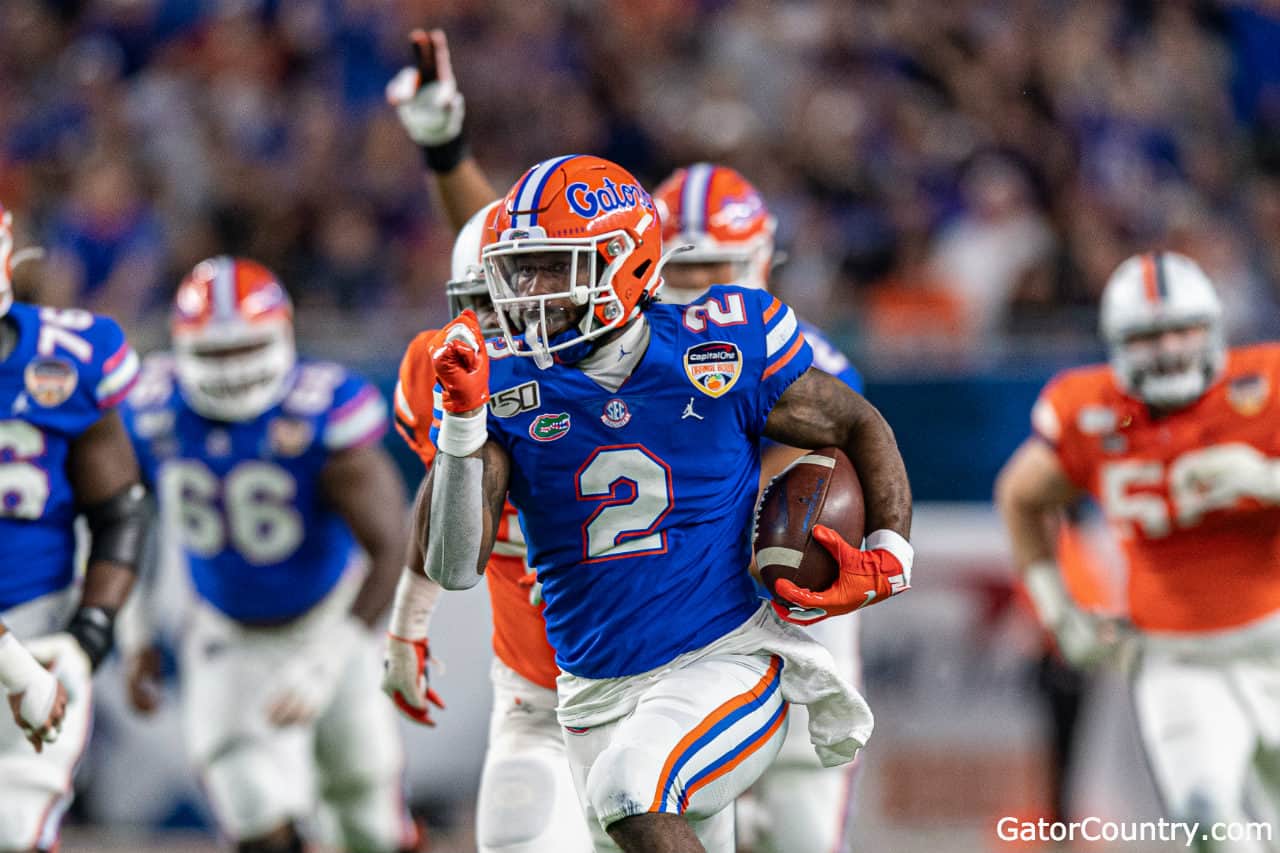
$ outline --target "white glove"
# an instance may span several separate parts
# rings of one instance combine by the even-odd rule
[[[389,633],[385,650],[382,689],[393,701],[398,709],[411,720],[427,726],[434,726],[435,722],[430,715],[429,702],[441,709],[445,707],[440,697],[429,685],[427,670],[430,654],[427,638],[413,640]]]
[[[60,732],[68,699],[64,688],[56,676],[42,661],[52,667],[67,667],[79,665],[87,677],[89,662],[78,642],[68,634],[57,634],[35,640],[25,647],[9,632],[0,637],[0,684],[10,695],[10,703],[15,721],[38,751],[42,750],[42,744],[55,742]]]
[[[1066,591],[1057,564],[1051,561],[1041,561],[1028,566],[1023,579],[1039,619],[1046,629],[1052,632],[1062,656],[1070,663],[1078,667],[1089,667],[1115,654],[1126,637],[1125,632],[1117,621],[1084,610],[1077,606]]]
[[[1268,503],[1280,503],[1280,461],[1274,460],[1252,446],[1240,443],[1231,443],[1211,447],[1186,456],[1174,465],[1170,473],[1171,485],[1175,494],[1194,495],[1196,504],[1207,509],[1232,506],[1238,498],[1253,498]]]
[[[461,132],[465,113],[465,101],[457,87],[451,66],[447,42],[443,32],[436,29],[427,34],[418,29],[411,37],[416,57],[416,65],[403,67],[386,86],[386,99],[396,109],[398,117],[410,137],[420,146],[433,147],[444,145],[456,139]]]
[[[371,642],[372,636],[366,626],[355,617],[348,615],[340,622],[330,627],[321,642],[314,642],[300,649],[279,674],[279,686],[266,705],[267,719],[275,726],[282,727],[309,723],[321,715],[330,703],[340,684],[346,668],[361,644]]]
[[[440,586],[419,572],[406,567],[399,580],[394,598],[384,656],[383,690],[406,717],[424,725],[435,726],[430,714],[429,703],[443,709],[444,703],[429,685],[427,669],[430,657],[427,635],[430,618],[442,590]]]

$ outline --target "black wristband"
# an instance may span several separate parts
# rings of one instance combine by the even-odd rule
[[[89,659],[92,669],[95,670],[111,651],[114,645],[114,625],[115,611],[100,607],[81,607],[74,614],[66,630],[80,645]]]
[[[454,139],[446,143],[434,146],[420,146],[424,161],[428,169],[437,174],[443,175],[453,171],[469,155],[469,151],[464,130],[460,132]]]

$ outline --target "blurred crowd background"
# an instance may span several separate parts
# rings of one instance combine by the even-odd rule
[[[1111,268],[1132,251],[1163,245],[1199,258],[1220,285],[1234,341],[1276,334],[1280,319],[1280,2],[1266,0],[648,0],[5,0],[0,10],[0,196],[50,254],[40,279],[45,301],[86,303],[134,324],[160,315],[178,278],[200,258],[223,251],[251,255],[277,270],[324,336],[336,328],[325,316],[408,332],[441,319],[450,233],[423,189],[420,160],[383,99],[383,85],[408,58],[406,34],[413,26],[441,25],[449,32],[475,154],[500,185],[545,156],[572,151],[595,152],[623,163],[651,188],[675,166],[701,158],[727,162],[756,182],[779,217],[787,262],[777,274],[781,293],[859,352],[872,370],[973,363],[1092,346],[1096,298]]]
[[[588,151],[619,161],[652,188],[676,166],[706,158],[736,167],[757,184],[778,218],[786,262],[775,274],[776,289],[848,351],[868,377],[868,395],[894,426],[918,503],[916,531],[920,584],[901,606],[871,613],[864,632],[868,694],[882,720],[859,783],[859,831],[868,849],[990,851],[993,814],[1042,814],[1049,801],[1047,729],[1034,683],[1043,640],[1015,601],[1004,537],[989,503],[994,473],[1026,433],[1030,404],[1053,368],[1104,355],[1096,335],[1096,301],[1111,269],[1132,251],[1170,247],[1196,257],[1219,284],[1231,342],[1280,337],[1280,0],[0,0],[0,201],[16,212],[21,245],[44,244],[47,258],[18,270],[29,300],[89,307],[118,317],[143,352],[164,345],[166,304],[178,281],[201,258],[230,251],[275,268],[298,301],[303,351],[352,361],[389,391],[400,354],[414,332],[442,322],[452,234],[425,187],[421,159],[383,98],[384,83],[410,58],[406,34],[416,26],[444,26],[467,109],[471,149],[500,188],[545,156]],[[80,784],[79,816],[111,824],[203,824],[207,819],[183,756],[175,711],[147,724],[125,712],[118,671],[98,678],[98,730]],[[438,803],[462,827],[479,768],[487,708],[483,595],[438,615],[432,646],[455,663],[438,683],[451,706],[436,734],[409,730],[414,803]],[[1090,702],[1077,812],[1128,818],[1159,815],[1135,742],[1123,678],[1112,672]],[[410,482],[422,472],[405,447],[390,438]],[[974,829],[970,846],[954,834],[963,821]],[[943,829],[911,845],[902,833]]]

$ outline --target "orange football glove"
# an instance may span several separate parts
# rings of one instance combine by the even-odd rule
[[[431,346],[432,366],[443,389],[442,404],[445,411],[454,414],[463,414],[483,406],[489,399],[489,363],[483,335],[474,311],[468,309],[443,328]]]
[[[818,592],[799,587],[787,579],[778,579],[774,586],[775,595],[787,603],[773,601],[774,611],[785,621],[803,625],[811,624],[833,616],[846,614],[904,591],[910,588],[911,549],[904,539],[891,531],[877,531],[867,538],[868,549],[864,550],[851,545],[832,529],[822,525],[815,525],[812,532],[814,538],[835,557],[839,565],[839,576],[829,589]]]
[[[389,695],[398,709],[411,719],[423,725],[432,726],[437,725],[430,715],[429,703],[443,710],[445,706],[440,697],[428,684],[427,668],[430,657],[427,639],[413,640],[388,633],[388,643],[384,662],[383,691]]]

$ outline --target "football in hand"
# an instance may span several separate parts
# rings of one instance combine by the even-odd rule
[[[752,550],[762,579],[772,594],[776,580],[785,577],[798,586],[817,591],[825,590],[833,584],[838,574],[838,565],[834,557],[811,536],[816,523],[832,528],[851,544],[861,545],[865,521],[862,489],[855,469],[840,448],[828,447],[810,451],[793,462],[769,483],[760,499],[757,511]]]

